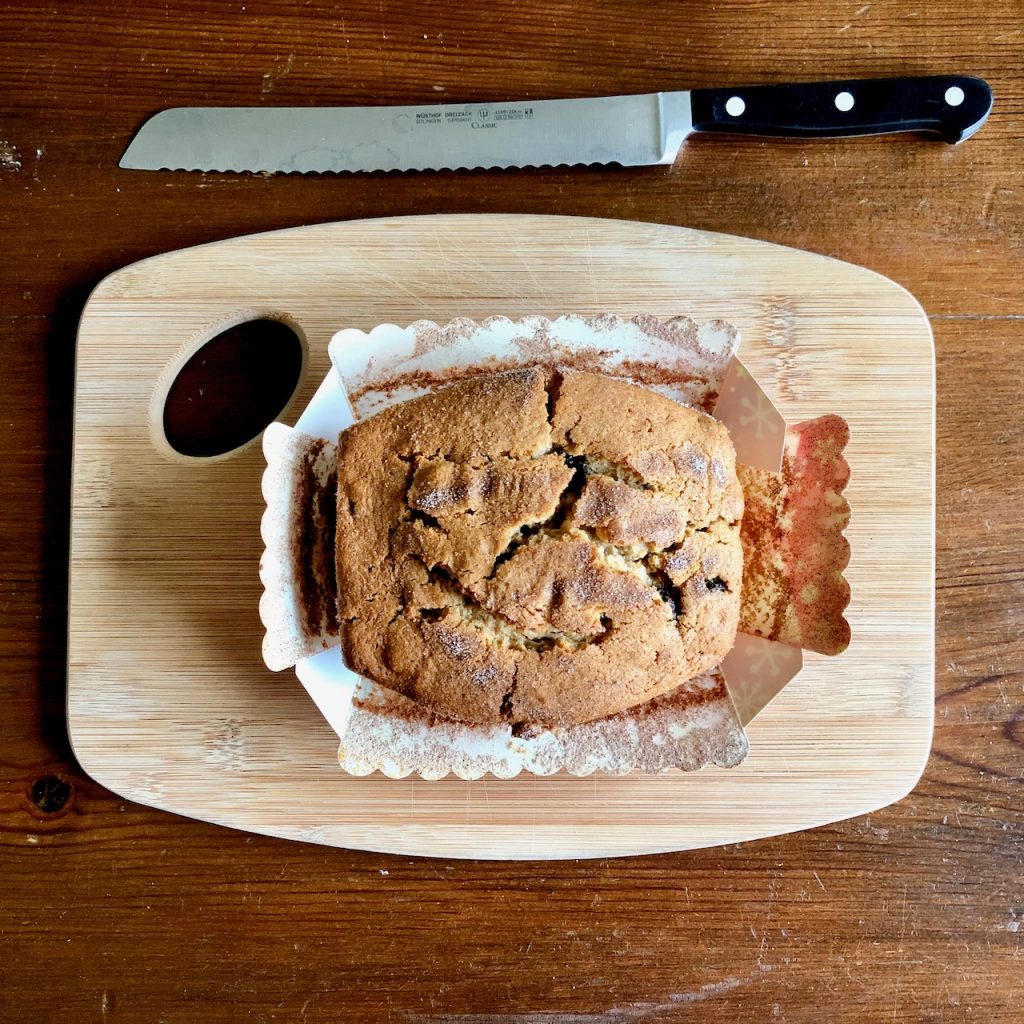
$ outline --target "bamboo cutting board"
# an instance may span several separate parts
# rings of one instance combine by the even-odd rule
[[[604,856],[709,846],[805,828],[876,809],[906,794],[920,776],[930,747],[934,692],[934,367],[930,327],[918,303],[898,285],[866,269],[767,243],[673,227],[581,218],[501,215],[442,215],[329,224],[239,238],[154,257],[110,275],[93,292],[81,320],[77,359],[69,620],[68,717],[75,753],[90,776],[128,799],[237,828],[339,846],[429,855],[505,858]],[[178,370],[199,347],[226,327],[256,316],[284,317],[296,326],[307,349],[302,380],[282,419],[293,423],[328,369],[327,342],[336,329],[382,323],[571,313],[727,318],[741,329],[743,359],[791,423],[835,411],[850,421],[850,564],[852,644],[838,659],[806,653],[803,672],[749,725],[750,755],[739,768],[684,775],[422,781],[348,777],[336,767],[337,739],[291,673],[272,674],[262,665],[258,614],[262,457],[258,442],[219,460],[175,456],[161,433],[163,399]]]

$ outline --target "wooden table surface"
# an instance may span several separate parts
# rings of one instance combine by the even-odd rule
[[[18,0],[0,5],[0,349],[6,395],[0,455],[0,1021],[357,1021],[566,1024],[651,1020],[1019,1021],[1024,1013],[1024,535],[1024,285],[1024,3],[931,2],[518,2],[207,0]],[[918,788],[897,806],[825,829],[723,849],[635,859],[529,865],[420,860],[341,851],[253,837],[128,804],[91,782],[76,765],[63,722],[71,396],[76,322],[88,291],[108,272],[150,254],[237,234],[327,220],[439,211],[582,214],[687,225],[794,245],[869,266],[910,288],[932,318],[938,362],[937,715],[933,752]],[[989,124],[960,148],[913,138],[804,143],[693,139],[672,169],[607,169],[340,177],[242,177],[119,171],[116,162],[135,129],[155,109],[178,104],[358,103],[549,97],[789,80],[957,71],[987,77],[997,97]]]

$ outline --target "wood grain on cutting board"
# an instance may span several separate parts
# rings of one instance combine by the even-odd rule
[[[929,749],[933,709],[934,389],[931,332],[917,302],[902,288],[870,271],[800,251],[728,236],[648,224],[560,217],[443,215],[322,225],[230,240],[149,259],[110,276],[94,292],[81,322],[77,363],[69,637],[69,721],[76,754],[95,779],[131,799],[237,827],[340,845],[426,854],[502,857],[588,856],[706,846],[806,827],[876,808],[904,794],[918,778]],[[220,460],[188,460],[173,454],[161,437],[162,399],[178,367],[215,332],[252,315],[283,316],[296,325],[308,345],[305,376],[283,419],[292,422],[327,369],[327,340],[341,327],[565,312],[727,318],[741,328],[743,358],[791,423],[834,411],[850,421],[851,587],[852,646],[839,659],[806,654],[804,671],[750,726],[751,754],[740,768],[681,775],[428,782],[346,777],[336,766],[336,738],[290,673],[271,674],[262,666],[258,613],[262,457],[257,443]]]

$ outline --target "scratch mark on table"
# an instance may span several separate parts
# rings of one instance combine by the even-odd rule
[[[346,22],[344,16],[341,16],[341,32],[344,43],[346,67],[350,69],[351,67],[350,42],[348,35]]]
[[[906,932],[906,913],[908,885],[904,882],[901,911],[901,928],[897,950],[900,955],[900,959],[898,963],[892,1015],[892,1020],[896,1020],[899,1007],[899,999],[904,969],[907,962],[903,956],[903,942]]]
[[[109,105],[109,93],[114,77],[120,70],[120,64],[119,60],[123,41],[131,14],[131,0],[126,0],[121,23],[114,45],[113,55],[109,61],[108,70],[103,87],[102,109],[100,115],[100,136],[104,134],[106,130]]]
[[[278,81],[286,77],[291,71],[295,62],[295,53],[290,53],[282,67],[275,71],[270,71],[262,75],[262,85],[261,90],[263,94],[268,94],[272,92]]]
[[[756,979],[757,975],[744,978],[727,978],[720,981],[706,984],[691,992],[677,993],[669,996],[670,1004],[687,1004],[702,1001],[733,990]]]
[[[613,1006],[606,1010],[593,1012],[536,1011],[504,1013],[428,1014],[406,1011],[410,1024],[622,1024],[660,1014],[678,1007],[716,998],[759,980],[772,969],[763,966],[757,973],[743,977],[730,977],[701,985],[695,989],[669,994],[663,1002],[641,1001]]]
[[[11,171],[17,172],[22,168],[22,164],[19,151],[14,145],[7,141],[0,141],[0,170]]]

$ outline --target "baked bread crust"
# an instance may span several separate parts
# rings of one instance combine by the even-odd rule
[[[731,441],[722,423],[647,389],[599,374],[536,367],[471,379],[388,409],[340,434],[336,550],[342,647],[350,668],[445,717],[469,723],[557,726],[597,720],[663,695],[717,664],[734,643],[739,614],[742,565],[739,526],[744,506]]]

